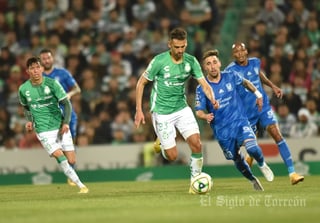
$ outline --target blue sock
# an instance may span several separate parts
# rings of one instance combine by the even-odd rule
[[[296,172],[295,171],[291,155],[289,148],[285,140],[283,138],[281,141],[277,143],[279,150],[281,156],[284,162],[288,169],[289,174],[294,173],[292,172]]]
[[[250,180],[250,181],[254,179],[253,173],[241,154],[240,153],[234,161],[234,163],[236,167],[241,173],[241,174],[249,180]]]
[[[253,140],[245,142],[245,147],[249,155],[255,159],[260,167],[263,166],[264,160],[264,158],[261,149],[258,145],[256,140]]]

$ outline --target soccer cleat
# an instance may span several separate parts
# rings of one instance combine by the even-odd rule
[[[154,149],[155,153],[160,153],[161,151],[161,144],[159,138],[157,138],[154,143]]]
[[[295,173],[293,173],[289,175],[291,184],[294,185],[298,184],[300,182],[304,181],[304,176],[302,176],[294,172]]]
[[[87,194],[89,191],[89,189],[85,186],[79,189],[81,190],[77,193],[82,194]]]
[[[254,158],[250,156],[247,154],[245,158],[246,161],[250,168],[251,167],[252,167],[254,159]]]
[[[68,178],[67,181],[68,185],[73,186],[77,186],[72,180]]]
[[[251,182],[253,185],[254,190],[259,191],[264,191],[264,189],[261,184],[259,180],[255,177],[254,178]]]
[[[196,194],[192,189],[190,185],[189,190],[189,194]]]
[[[271,181],[273,181],[274,177],[274,175],[272,171],[266,163],[264,162],[263,166],[259,167],[259,168],[263,174],[266,180],[270,182]]]

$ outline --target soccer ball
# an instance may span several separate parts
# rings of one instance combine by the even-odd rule
[[[209,174],[202,172],[202,173],[191,179],[191,188],[193,191],[194,192],[198,194],[203,194],[208,193],[211,189],[213,184],[211,176]]]

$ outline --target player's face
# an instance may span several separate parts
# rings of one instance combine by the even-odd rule
[[[31,82],[36,83],[41,83],[42,79],[42,76],[43,68],[40,63],[34,63],[32,64],[28,67],[27,72],[29,74]]]
[[[241,65],[245,65],[247,62],[247,57],[248,53],[246,48],[241,45],[236,45],[233,49],[233,56],[237,62]]]
[[[53,57],[51,53],[43,53],[41,54],[40,55],[40,59],[43,66],[44,67],[44,71],[50,71],[52,69],[53,65]]]
[[[171,55],[176,61],[180,60],[183,56],[184,53],[187,46],[187,40],[183,40],[173,39],[169,41],[168,46],[170,49]]]
[[[214,79],[218,79],[220,75],[221,62],[220,61],[216,56],[210,56],[206,58],[203,63],[203,68],[207,75],[212,78]]]

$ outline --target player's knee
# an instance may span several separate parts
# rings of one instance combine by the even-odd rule
[[[177,151],[178,150],[174,148],[172,149],[165,150],[165,153],[167,160],[171,161],[175,161],[176,160],[178,155]]]

